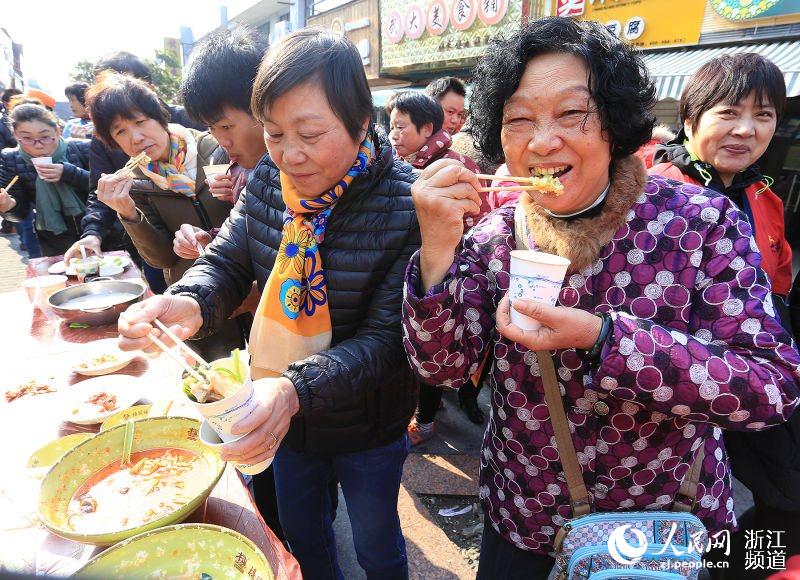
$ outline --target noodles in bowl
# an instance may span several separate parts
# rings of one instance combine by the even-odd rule
[[[109,545],[142,532],[182,521],[201,505],[223,473],[225,465],[218,455],[203,445],[198,436],[199,424],[196,420],[178,417],[155,417],[136,421],[130,463],[121,465],[125,428],[124,424],[102,432],[71,450],[55,464],[43,479],[38,504],[41,520],[48,529],[59,536],[90,544]]]

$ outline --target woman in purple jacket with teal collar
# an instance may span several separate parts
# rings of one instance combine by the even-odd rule
[[[526,191],[516,206],[506,206],[489,214],[463,238],[463,214],[479,210],[478,179],[463,166],[443,159],[425,169],[412,189],[421,227],[422,247],[409,264],[404,305],[404,344],[413,369],[424,382],[458,389],[488,356],[492,414],[483,442],[479,493],[486,517],[478,578],[547,578],[557,532],[573,514],[535,351],[552,352],[574,446],[594,511],[669,510],[685,475],[700,453],[704,455],[693,511],[712,533],[736,527],[729,469],[721,429],[758,430],[784,421],[797,405],[800,356],[774,316],[769,287],[746,217],[725,197],[701,187],[649,176],[634,152],[651,137],[654,90],[636,53],[596,24],[555,18],[538,20],[489,50],[476,69],[470,113],[484,155],[505,159],[513,176],[556,174],[565,188],[562,195]],[[563,256],[572,261],[555,307],[518,299],[514,309],[543,323],[539,330],[524,331],[510,322],[508,298],[510,251],[529,248]]]

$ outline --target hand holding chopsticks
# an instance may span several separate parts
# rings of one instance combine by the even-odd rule
[[[116,171],[113,175],[117,177],[130,175],[140,164],[148,164],[152,160],[143,152],[141,152],[135,156],[130,158],[123,168]]]

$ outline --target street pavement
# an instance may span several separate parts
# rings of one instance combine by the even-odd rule
[[[477,480],[478,456],[484,428],[470,422],[459,408],[456,393],[444,393],[444,408],[439,411],[436,421],[436,434],[432,439],[413,449],[406,463],[399,497],[398,508],[409,555],[409,574],[412,579],[449,580],[474,577],[474,566],[469,565],[463,552],[452,542],[438,525],[420,499],[421,496],[441,496],[445,498],[477,496]],[[0,292],[17,290],[25,276],[25,253],[20,251],[18,235],[0,235]],[[356,559],[346,507],[346,502],[340,491],[339,507],[334,525],[341,568],[346,579],[359,580],[366,578]],[[742,484],[734,479],[734,495],[737,516],[752,506],[752,496]],[[483,388],[478,401],[489,419],[489,392]]]

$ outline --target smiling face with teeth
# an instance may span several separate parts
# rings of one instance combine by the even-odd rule
[[[608,138],[601,129],[600,118],[588,87],[589,70],[585,62],[577,56],[563,53],[551,53],[534,57],[528,63],[517,90],[504,104],[501,141],[509,172],[516,176],[556,176],[564,187],[564,194],[558,197],[534,191],[528,192],[538,204],[555,213],[574,213],[592,205],[608,184],[611,159],[611,148]]]

